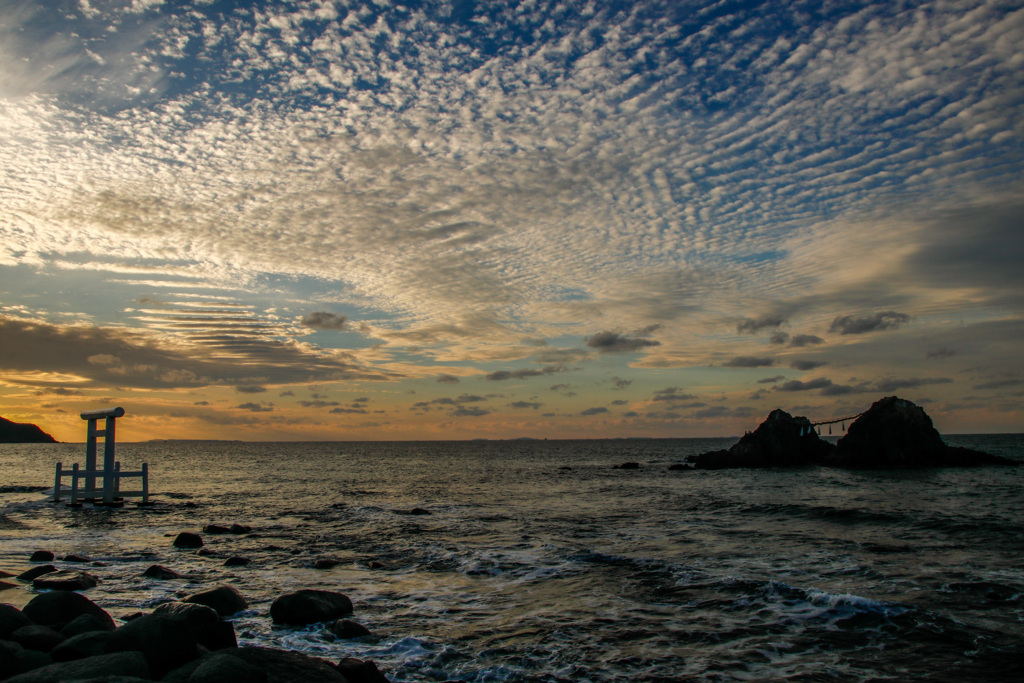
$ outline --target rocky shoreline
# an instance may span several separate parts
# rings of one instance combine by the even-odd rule
[[[15,577],[41,591],[21,609],[0,602],[0,680],[9,683],[61,683],[67,681],[133,683],[144,681],[183,683],[389,683],[373,661],[350,658],[330,661],[298,652],[265,647],[238,646],[231,617],[248,608],[248,601],[233,585],[220,585],[159,605],[147,613],[135,612],[118,623],[103,609],[80,592],[98,584],[98,578],[81,569],[59,569],[48,563],[56,558],[50,551],[38,551],[28,559],[37,566]],[[322,590],[300,590],[278,596],[270,606],[269,617],[277,627],[306,627],[318,623],[337,638],[354,638],[371,634],[365,627],[350,619],[354,608],[351,600],[342,593]],[[152,565],[143,575],[170,579],[178,575],[167,567]],[[199,535],[185,532],[174,538],[179,548]],[[75,563],[77,556],[69,555],[62,560]]]

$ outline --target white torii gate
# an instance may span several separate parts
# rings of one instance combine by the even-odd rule
[[[86,447],[86,463],[83,471],[76,462],[71,470],[63,470],[60,461],[56,465],[54,495],[53,502],[59,502],[61,497],[61,481],[64,476],[70,476],[72,481],[69,506],[79,507],[79,480],[85,480],[81,500],[95,505],[122,506],[124,497],[141,496],[140,505],[149,505],[148,490],[148,463],[143,463],[140,472],[123,472],[120,468],[120,462],[115,459],[115,420],[125,415],[124,407],[113,408],[85,411],[80,414],[81,419],[88,421]],[[120,491],[120,478],[141,477],[142,485],[141,491]],[[104,436],[104,456],[102,469],[97,469],[97,439]],[[102,477],[102,498],[97,496],[96,477]],[[97,429],[97,421],[102,418],[106,421],[103,429]]]

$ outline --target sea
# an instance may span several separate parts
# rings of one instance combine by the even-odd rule
[[[178,441],[117,444],[117,456],[126,472],[148,462],[153,505],[75,509],[48,501],[56,461],[84,463],[84,444],[0,444],[0,569],[15,575],[29,568],[33,550],[85,555],[91,564],[54,563],[59,567],[85,568],[101,582],[84,593],[118,619],[220,584],[235,585],[250,605],[232,619],[240,644],[285,648],[336,661],[344,656],[373,660],[391,681],[1024,681],[1024,467],[852,471],[823,468],[701,471],[669,468],[689,455],[730,446],[734,439],[638,439],[634,440],[277,443]],[[275,597],[301,588],[343,592],[355,603],[351,618],[371,630],[371,636],[339,641],[322,624],[299,628],[274,626],[268,612]],[[946,436],[946,442],[1024,461],[1024,434]],[[251,534],[204,535],[204,553],[172,547],[177,533],[233,523],[251,526]],[[5,577],[0,601],[22,606],[35,595],[32,585]],[[157,563],[184,576],[176,580],[149,580],[142,572]],[[250,559],[246,566],[224,566],[232,555]]]

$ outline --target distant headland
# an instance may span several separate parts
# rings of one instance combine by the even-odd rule
[[[17,423],[0,417],[0,443],[58,443],[52,436],[45,432],[36,425],[28,423]]]

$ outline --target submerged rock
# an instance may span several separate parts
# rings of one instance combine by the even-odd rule
[[[181,576],[176,572],[161,565],[152,565],[143,572],[144,576],[151,578],[163,580],[169,580],[181,578]]]
[[[825,463],[832,466],[852,468],[938,467],[966,467],[984,465],[1016,465],[1014,461],[970,449],[946,445],[923,408],[907,400],[892,396],[878,400],[851,425],[846,435],[839,440],[833,453],[826,458]]]
[[[343,594],[334,592],[317,590],[302,590],[283,595],[274,600],[270,609],[271,617],[275,623],[301,626],[308,624],[328,621],[353,612],[353,606],[351,600]]]
[[[46,550],[39,550],[34,552],[30,558],[29,562],[50,562],[54,560],[55,556],[53,552]]]
[[[709,452],[689,458],[697,469],[782,467],[799,467],[820,464],[834,447],[828,442],[821,440],[806,417],[795,417],[780,409],[771,411],[768,417],[754,432],[745,434],[740,441],[729,449]]]
[[[212,608],[222,617],[230,616],[248,608],[248,603],[238,590],[228,585],[223,585],[188,596],[182,602],[204,605]]]
[[[35,623],[50,626],[56,629],[61,629],[83,614],[90,614],[96,617],[103,626],[110,629],[114,628],[114,622],[108,613],[83,595],[72,591],[54,591],[39,594],[28,603],[21,612]]]
[[[197,534],[190,532],[180,532],[175,538],[173,542],[173,547],[189,549],[199,548],[203,546],[203,542],[202,537]]]
[[[96,586],[99,582],[95,576],[85,571],[66,569],[54,572],[50,572],[38,577],[33,580],[33,587],[37,589],[43,589],[73,591],[82,590]]]

